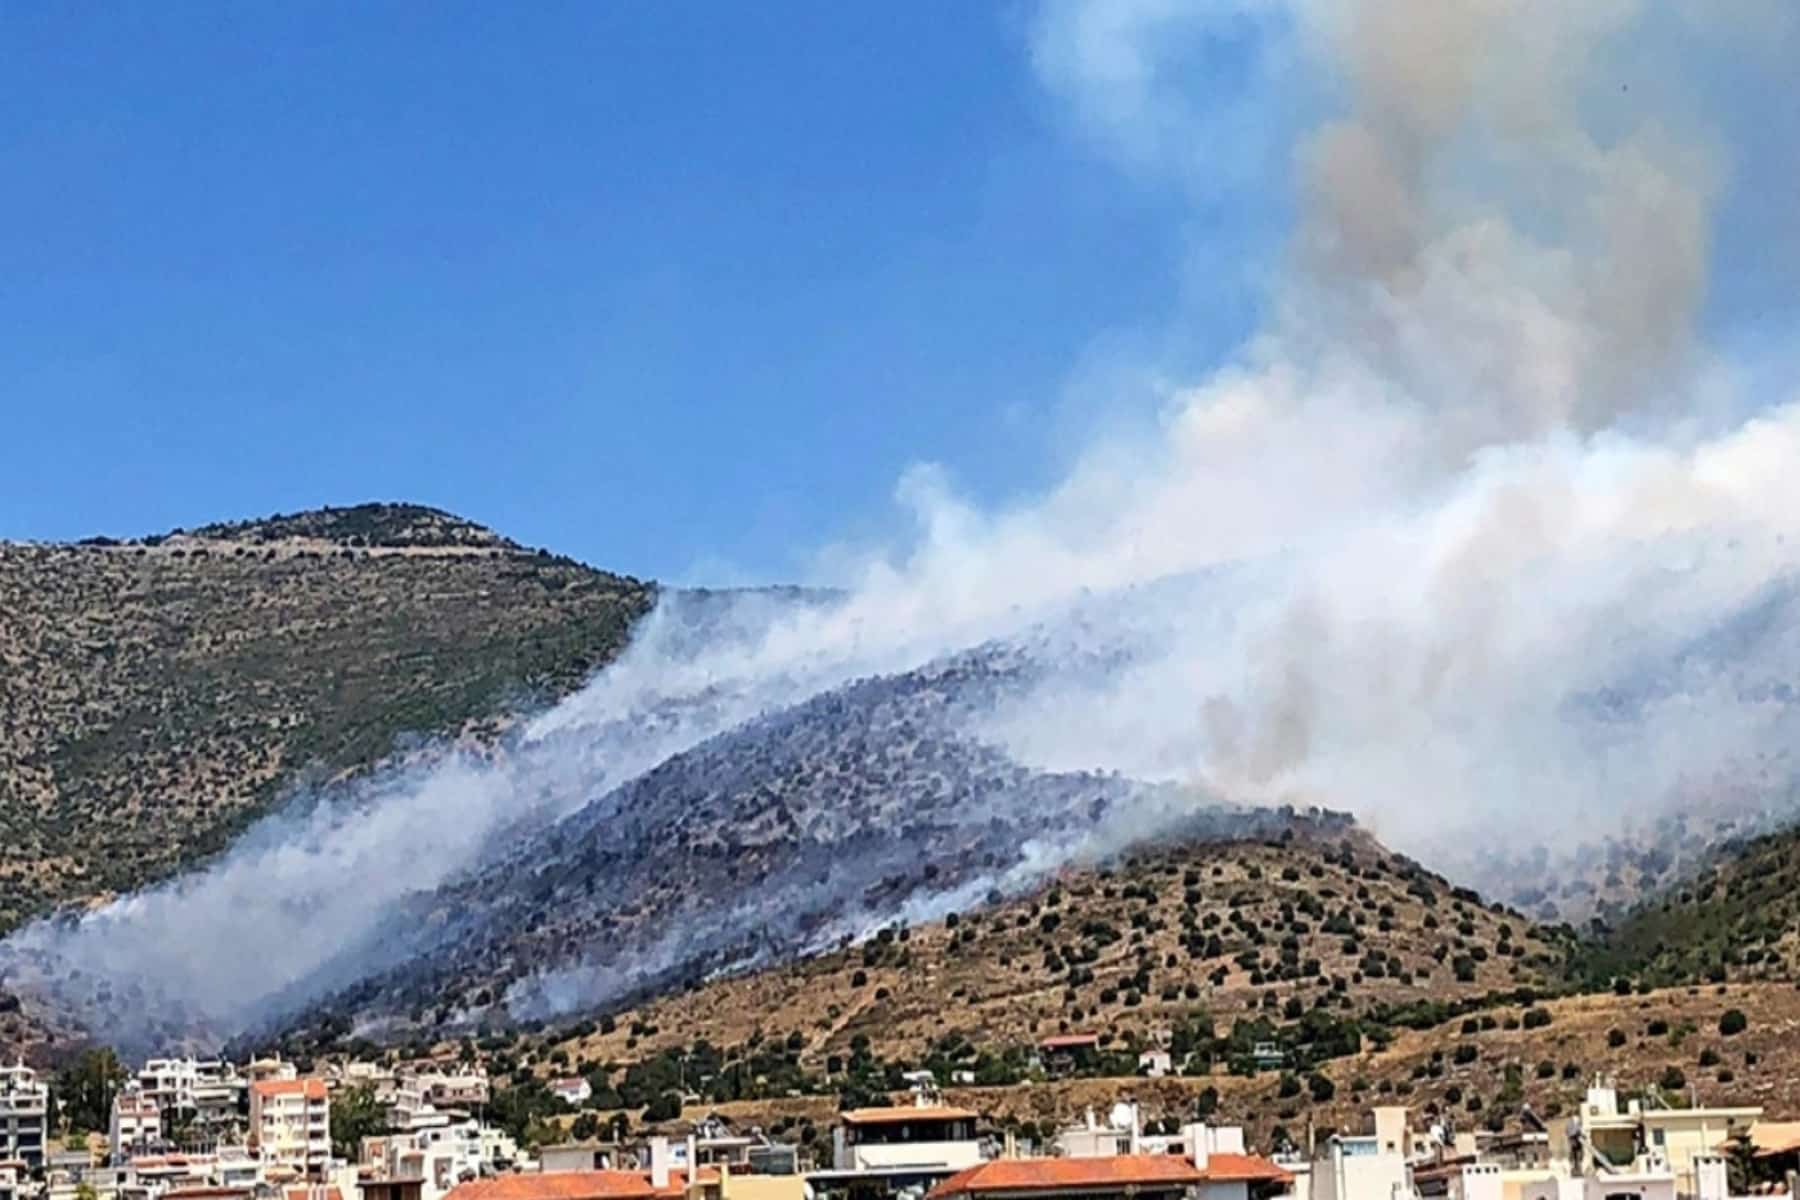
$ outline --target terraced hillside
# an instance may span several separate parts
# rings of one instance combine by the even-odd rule
[[[450,514],[413,505],[370,505],[281,516],[123,542],[100,538],[76,545],[0,544],[0,829],[0,931],[47,907],[136,888],[212,853],[306,773],[329,775],[355,769],[394,751],[403,735],[474,734],[521,698],[565,693],[619,651],[634,620],[654,602],[651,586],[518,545]]]

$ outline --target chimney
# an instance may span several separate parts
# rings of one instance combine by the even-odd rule
[[[1379,1153],[1407,1156],[1408,1109],[1404,1106],[1381,1106],[1374,1109],[1375,1129]]]
[[[1570,1133],[1566,1122],[1553,1121],[1548,1123],[1546,1130],[1549,1160],[1553,1163],[1572,1164]]]
[[[1206,1170],[1211,1151],[1209,1127],[1203,1123],[1190,1123],[1182,1127],[1182,1136],[1189,1159],[1198,1170]]]
[[[650,1174],[652,1186],[659,1190],[667,1188],[669,1184],[670,1172],[670,1151],[668,1138],[664,1136],[657,1136],[650,1139]]]
[[[1695,1155],[1693,1160],[1696,1200],[1727,1200],[1729,1193],[1727,1166],[1723,1157],[1711,1155]]]

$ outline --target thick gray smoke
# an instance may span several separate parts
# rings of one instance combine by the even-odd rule
[[[1498,0],[1245,0],[1202,6],[1165,0],[1050,5],[1034,29],[1033,64],[1089,137],[1132,175],[1162,175],[1193,192],[1197,211],[1266,202],[1251,186],[1295,196],[1295,226],[1271,272],[1266,326],[1211,377],[1170,389],[1153,438],[1099,436],[1049,493],[993,511],[968,503],[929,465],[908,473],[897,494],[918,525],[904,549],[834,548],[843,602],[760,614],[703,637],[673,608],[657,613],[624,659],[574,698],[530,720],[496,762],[449,754],[265,824],[214,868],[70,923],[33,926],[6,944],[9,968],[90,995],[142,993],[223,1033],[380,962],[386,943],[349,957],[394,902],[471,867],[513,828],[541,825],[716,732],[864,673],[897,670],[1047,618],[1136,648],[1115,670],[1068,675],[1002,705],[979,731],[1031,765],[1105,769],[1248,802],[1322,804],[1354,811],[1394,846],[1471,874],[1492,846],[1561,848],[1639,828],[1689,806],[1745,811],[1787,801],[1794,775],[1783,750],[1800,726],[1785,685],[1800,672],[1800,539],[1800,393],[1738,338],[1711,265],[1722,236],[1792,245],[1793,229],[1720,230],[1721,204],[1763,179],[1763,166],[1734,160],[1735,101],[1681,70],[1689,56],[1777,79],[1797,46],[1785,0],[1692,4],[1604,0],[1574,5]],[[1222,43],[1243,52],[1243,92],[1224,96],[1195,70]],[[572,992],[590,1000],[612,965],[588,964]],[[1156,810],[1133,833],[1153,835],[1170,814]]]

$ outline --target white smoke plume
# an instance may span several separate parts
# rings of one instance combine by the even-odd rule
[[[1745,114],[1684,70],[1691,52],[1779,82],[1798,36],[1788,4],[1500,0],[1122,0],[1045,6],[1035,24],[1031,59],[1045,85],[1123,176],[1173,179],[1205,214],[1292,197],[1295,228],[1270,266],[1264,327],[1209,377],[1169,388],[1154,435],[1099,436],[1048,493],[984,511],[930,465],[908,472],[897,492],[917,527],[903,547],[839,547],[826,554],[845,600],[765,615],[697,643],[672,610],[657,614],[622,662],[530,725],[496,765],[453,757],[266,824],[212,869],[68,924],[39,924],[6,944],[10,972],[148,994],[232,1033],[300,990],[316,994],[345,946],[376,935],[384,909],[475,864],[510,827],[547,821],[713,733],[861,674],[903,669],[1048,616],[1148,649],[1104,677],[1063,677],[993,713],[981,732],[1032,764],[1190,783],[1238,801],[1320,803],[1353,811],[1393,844],[1452,870],[1477,871],[1491,848],[1569,847],[1698,803],[1745,810],[1788,801],[1800,639],[1783,631],[1800,613],[1800,397],[1779,362],[1745,357],[1711,267],[1721,237],[1793,245],[1794,229],[1719,229],[1721,207],[1764,176],[1732,153]],[[593,999],[593,980],[626,968],[592,963],[549,989]],[[1172,816],[1158,809],[1131,832],[1153,836]],[[1214,78],[1222,54],[1232,58],[1235,92]]]

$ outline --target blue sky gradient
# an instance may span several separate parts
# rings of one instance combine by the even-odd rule
[[[1291,154],[1303,130],[1339,102],[1333,79],[1299,56],[1279,5],[1063,4],[729,5],[676,0],[653,4],[10,7],[0,14],[0,539],[126,535],[332,503],[404,498],[456,510],[520,540],[649,577],[722,583],[810,578],[822,547],[905,538],[895,485],[915,463],[940,464],[960,495],[991,511],[1048,489],[1101,428],[1127,431],[1256,331],[1294,219]],[[1800,358],[1787,335],[1800,308],[1800,241],[1791,214],[1800,161],[1800,98],[1781,67],[1792,40],[1710,36],[1708,25],[1652,20],[1591,71],[1585,101],[1603,134],[1660,113],[1705,112],[1724,160],[1700,332],[1778,396]],[[1138,39],[1117,76],[1104,39],[1044,36],[1097,15]]]
[[[1194,304],[1191,247],[1252,240],[1264,219],[1198,232],[1184,188],[1124,172],[1076,132],[1031,70],[1029,10],[936,1],[903,5],[173,6],[9,9],[0,22],[0,160],[8,165],[0,210],[0,356],[7,430],[0,446],[0,537],[50,539],[129,534],[330,503],[402,498],[439,505],[604,566],[680,580],[792,577],[821,543],[880,534],[893,519],[894,482],[911,462],[937,461],[976,499],[995,500],[1042,486],[1098,407],[1130,402],[1116,368],[1169,353],[1144,335]],[[1176,357],[1206,359],[1234,343],[1254,317],[1241,279],[1210,280]]]

